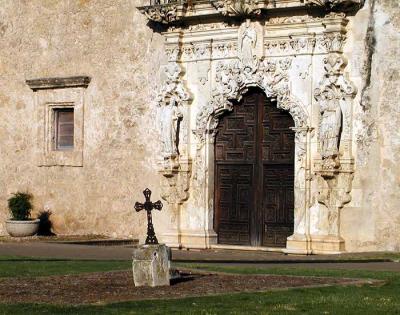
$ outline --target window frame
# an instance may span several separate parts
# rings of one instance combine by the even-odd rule
[[[61,108],[57,107],[56,107],[52,109],[53,111],[53,144],[53,150],[56,151],[74,151],[75,147],[75,114],[74,107],[72,106],[65,106]],[[72,112],[73,116],[72,124],[73,126],[72,142],[72,146],[63,146],[59,145],[59,132],[60,134],[59,128],[60,130],[59,114],[63,112]]]

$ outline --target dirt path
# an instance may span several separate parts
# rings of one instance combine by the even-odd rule
[[[65,276],[59,276],[28,278],[6,278],[0,280],[0,303],[34,303],[69,304],[80,304],[105,303],[134,300],[153,299],[166,299],[231,293],[263,291],[274,289],[316,286],[361,284],[369,282],[364,280],[315,277],[302,277],[267,275],[234,275],[210,273],[198,274],[184,273],[182,279],[167,287],[149,288],[145,287],[135,288],[133,282],[131,271],[120,271],[116,272],[95,273]]]

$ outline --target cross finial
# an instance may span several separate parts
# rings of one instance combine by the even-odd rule
[[[154,209],[161,211],[161,210],[163,206],[162,202],[159,200],[155,203],[151,202],[150,198],[152,193],[147,187],[143,192],[143,193],[145,197],[145,202],[143,203],[136,202],[134,207],[137,212],[138,212],[144,209],[147,213],[148,225],[147,233],[147,237],[145,243],[146,244],[158,244],[158,240],[157,240],[152,222],[152,216],[151,211]]]

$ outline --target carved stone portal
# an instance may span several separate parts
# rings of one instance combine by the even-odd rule
[[[353,106],[352,101],[356,92],[354,87],[345,75],[346,60],[343,56],[348,19],[343,11],[362,4],[363,0],[306,0],[302,2],[251,0],[212,0],[208,1],[185,1],[163,2],[139,8],[149,19],[166,25],[162,30],[166,40],[165,50],[168,63],[166,67],[166,79],[157,99],[162,157],[159,162],[163,198],[169,202],[171,232],[166,234],[171,243],[185,246],[208,247],[217,240],[213,229],[215,193],[214,181],[215,137],[220,118],[232,109],[251,88],[258,88],[281,109],[289,112],[295,123],[294,199],[294,234],[287,239],[287,252],[294,253],[340,252],[344,245],[340,232],[340,210],[349,202],[354,168],[352,147],[353,143]],[[183,80],[184,76],[190,86],[194,103],[190,105],[190,96]],[[310,217],[316,214],[325,221],[321,225]],[[313,86],[321,77],[317,87]],[[188,75],[183,75],[183,68]]]

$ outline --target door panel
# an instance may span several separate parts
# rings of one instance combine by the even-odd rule
[[[276,104],[269,102],[263,93],[256,90],[244,96],[243,101],[235,106],[233,112],[222,118],[217,131],[215,146],[215,227],[218,234],[218,243],[227,244],[277,246],[285,246],[286,238],[293,232],[294,184],[294,132],[289,128],[295,126],[289,114],[276,108]]]
[[[216,196],[216,203],[218,204],[219,212],[218,228],[219,236],[219,242],[227,244],[250,245],[250,216],[252,212],[252,194],[251,190],[253,167],[252,165],[217,165],[216,173],[219,180],[218,190]]]

